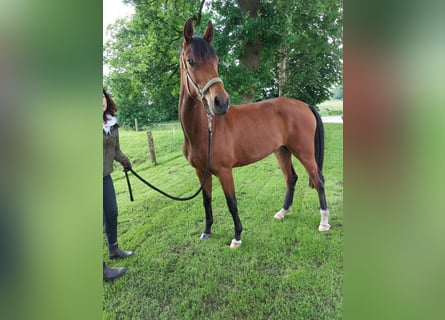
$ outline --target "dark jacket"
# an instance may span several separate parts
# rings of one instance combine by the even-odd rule
[[[128,162],[128,157],[120,150],[119,139],[118,124],[116,124],[111,128],[111,132],[108,136],[103,129],[103,176],[108,176],[113,170],[113,161],[115,160],[121,163],[126,159]]]

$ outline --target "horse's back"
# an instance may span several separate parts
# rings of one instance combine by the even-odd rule
[[[229,114],[238,122],[243,121],[244,124],[248,122],[254,122],[260,125],[264,122],[263,121],[272,125],[277,121],[298,126],[305,126],[309,125],[315,128],[315,118],[308,104],[302,101],[284,97],[278,97],[252,103],[236,105],[229,109]]]
[[[243,112],[263,112],[265,113],[270,112],[279,113],[280,111],[288,113],[296,114],[300,113],[307,114],[311,114],[308,104],[302,101],[295,99],[283,97],[276,97],[278,98],[273,98],[256,102],[244,104],[235,105],[230,108],[235,110],[239,110]]]

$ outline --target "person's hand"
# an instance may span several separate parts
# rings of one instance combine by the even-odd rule
[[[123,160],[122,163],[124,171],[125,172],[127,172],[132,169],[132,168],[131,164],[129,160]]]

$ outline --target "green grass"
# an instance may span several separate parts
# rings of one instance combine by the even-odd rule
[[[295,159],[295,168],[299,176],[292,213],[280,222],[272,217],[282,206],[285,190],[284,179],[273,155],[253,165],[233,169],[240,216],[244,228],[242,246],[233,251],[228,246],[233,236],[233,223],[219,183],[214,177],[213,206],[214,216],[213,235],[209,240],[201,241],[199,237],[204,228],[204,213],[201,196],[186,202],[174,202],[149,189],[130,174],[135,202],[130,202],[124,174],[118,164],[113,174],[119,207],[118,239],[122,249],[135,250],[135,255],[125,260],[109,260],[104,244],[104,261],[111,266],[126,266],[130,268],[125,276],[111,283],[104,283],[103,319],[342,319],[343,239],[343,163],[342,125],[325,123],[326,139],[325,164],[326,194],[331,213],[331,230],[325,233],[318,232],[319,206],[316,191],[308,187],[308,177],[300,163]],[[152,128],[158,165],[150,164],[146,132],[120,131],[121,147],[132,161],[136,172],[163,190],[178,196],[189,196],[200,187],[194,171],[182,155],[182,132],[178,123]]]
[[[318,104],[319,111],[322,116],[333,116],[342,115],[343,113],[343,100],[333,99],[331,99]]]

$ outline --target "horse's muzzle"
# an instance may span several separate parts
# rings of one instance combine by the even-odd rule
[[[219,95],[215,96],[213,103],[213,107],[211,111],[216,115],[224,115],[228,110],[230,106],[230,99],[227,95],[227,97],[217,96]]]

